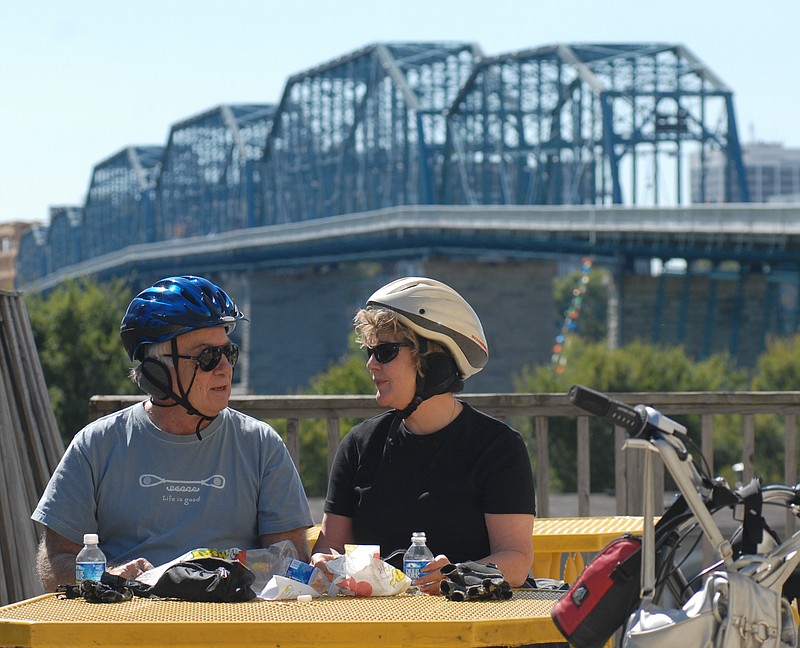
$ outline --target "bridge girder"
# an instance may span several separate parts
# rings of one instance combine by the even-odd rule
[[[709,148],[722,151],[728,160],[727,200],[748,201],[731,91],[683,45],[663,43],[633,43],[629,44],[559,44],[481,60],[449,112],[445,175],[439,200],[441,204],[680,204],[683,200],[684,155],[686,143],[694,142],[703,161]],[[671,176],[674,183],[668,200],[661,193],[661,177]]]

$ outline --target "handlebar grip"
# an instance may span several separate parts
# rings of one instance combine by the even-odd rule
[[[569,401],[580,408],[626,430],[629,434],[636,436],[641,432],[647,421],[646,415],[636,408],[610,398],[606,395],[584,386],[574,384],[570,389],[568,395]]]

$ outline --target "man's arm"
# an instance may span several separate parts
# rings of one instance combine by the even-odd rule
[[[305,562],[309,562],[310,557],[307,539],[307,530],[305,526],[289,531],[271,534],[265,534],[260,536],[261,545],[266,548],[273,544],[283,540],[291,540],[297,550],[299,559]]]
[[[75,582],[75,565],[76,557],[82,546],[45,527],[41,537],[36,558],[36,571],[42,585],[46,592],[54,592],[59,584],[71,584]]]
[[[82,546],[71,541],[45,526],[39,545],[36,560],[36,571],[44,589],[49,592],[55,591],[57,586],[63,584],[71,584],[75,582],[75,568],[76,558]],[[107,565],[107,572],[126,578],[134,579],[154,566],[149,561],[143,558],[138,558],[124,564],[113,566]]]

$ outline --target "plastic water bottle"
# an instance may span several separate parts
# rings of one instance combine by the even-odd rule
[[[97,534],[84,534],[84,546],[77,555],[76,560],[76,584],[80,584],[84,580],[100,581],[102,575],[106,568],[106,557],[98,546],[99,539]]]
[[[403,559],[403,572],[413,581],[420,577],[422,568],[434,559],[433,554],[426,544],[426,536],[425,532],[412,532],[411,544],[405,553]]]
[[[322,572],[317,568],[298,559],[288,559],[284,565],[284,574],[286,577],[305,584],[311,587],[321,594],[328,594],[330,589],[331,584]]]

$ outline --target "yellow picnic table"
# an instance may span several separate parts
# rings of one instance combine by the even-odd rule
[[[643,518],[639,516],[603,516],[595,517],[539,518],[535,520],[532,540],[534,548],[533,573],[535,577],[562,578],[571,584],[584,567],[586,553],[593,553],[601,550],[612,540],[627,533],[640,535],[643,530]]]
[[[322,597],[309,602],[256,600],[246,603],[207,603],[137,598],[123,603],[93,604],[81,599],[66,600],[50,593],[0,608],[0,647],[17,646],[28,648],[76,648],[88,645],[111,648],[134,647],[140,648],[169,646],[173,648],[236,646],[240,648],[251,646],[311,647],[404,646],[443,648],[450,646],[510,646],[564,641],[549,616],[552,607],[564,591],[515,589],[511,600],[452,602],[441,596],[413,594],[385,597]],[[642,517],[614,516],[571,518],[539,518],[534,524],[534,576],[573,579],[583,566],[583,553],[596,552],[619,535],[642,532]],[[312,547],[320,528],[314,526],[307,534]]]

